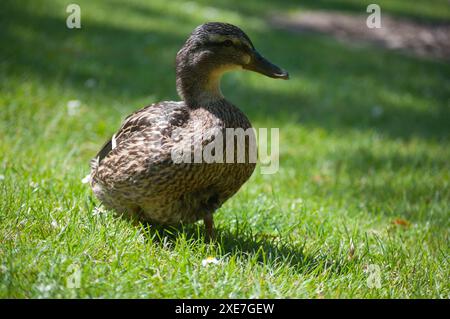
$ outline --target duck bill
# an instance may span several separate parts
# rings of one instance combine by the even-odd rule
[[[247,64],[242,67],[245,69],[250,70],[267,76],[272,78],[289,79],[289,75],[287,71],[284,70],[273,64],[265,58],[258,52],[255,50],[253,53],[251,61]]]

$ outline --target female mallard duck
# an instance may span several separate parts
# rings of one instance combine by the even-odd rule
[[[185,141],[190,141],[195,150],[198,146],[202,149],[211,138],[208,132],[223,132],[227,128],[240,128],[244,130],[251,128],[250,122],[241,111],[225,99],[220,90],[220,80],[223,73],[233,69],[247,69],[275,78],[288,79],[288,73],[268,61],[257,52],[248,36],[239,28],[230,24],[214,22],[201,25],[195,29],[176,56],[176,78],[177,90],[183,101],[179,102],[167,101],[156,103],[135,112],[126,118],[118,132],[107,142],[91,162],[91,174],[90,182],[94,193],[106,207],[132,218],[153,223],[164,224],[191,223],[203,218],[209,238],[213,235],[213,213],[245,183],[251,175],[255,167],[255,163],[246,158],[244,162],[223,163],[219,161],[211,163],[194,161],[176,161],[172,155],[187,145]],[[249,145],[245,145],[246,155],[250,152]]]

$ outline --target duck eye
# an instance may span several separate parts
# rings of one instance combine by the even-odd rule
[[[229,47],[233,45],[233,42],[230,40],[228,39],[224,41],[223,44],[224,45],[227,47]]]

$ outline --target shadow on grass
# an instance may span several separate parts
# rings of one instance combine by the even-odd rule
[[[344,265],[345,264],[331,260],[325,255],[318,254],[315,256],[304,251],[304,246],[295,246],[273,237],[266,234],[249,232],[250,233],[244,233],[237,231],[232,231],[222,228],[217,228],[216,233],[217,239],[211,243],[220,253],[220,258],[229,255],[233,255],[243,259],[252,259],[264,265],[287,265],[297,272],[306,274],[319,273],[325,270],[337,273],[341,272]],[[194,245],[197,243],[202,244],[206,242],[203,225],[196,224],[172,226],[168,227],[157,225],[144,224],[144,228],[148,239],[153,243],[161,245],[165,247],[173,247],[177,241],[184,237],[186,241]]]
[[[144,30],[123,28],[114,24],[107,25],[91,20],[87,17],[83,19],[83,28],[79,30],[71,30],[66,27],[66,22],[62,17],[32,13],[30,8],[20,6],[13,1],[2,4],[0,36],[3,42],[11,45],[1,47],[0,54],[6,71],[5,76],[20,76],[25,80],[31,75],[44,83],[58,83],[82,93],[90,90],[84,85],[88,79],[95,79],[99,84],[94,94],[113,98],[124,95],[131,96],[147,96],[156,92],[157,97],[165,98],[175,95],[175,72],[174,68],[175,54],[184,42],[184,38],[170,32],[166,32],[164,28]],[[147,11],[139,13],[155,22],[165,20],[158,12]],[[116,3],[116,10],[129,11],[133,15],[139,10],[125,3]],[[177,20],[178,24],[183,25],[182,21]]]

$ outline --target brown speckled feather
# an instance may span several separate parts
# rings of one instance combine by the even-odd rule
[[[254,169],[255,163],[212,163],[173,163],[171,156],[174,147],[180,146],[180,140],[173,140],[172,133],[175,129],[181,130],[183,141],[193,141],[194,134],[201,132],[208,132],[215,129],[223,130],[227,128],[250,128],[250,123],[242,112],[224,100],[204,108],[191,109],[182,102],[161,102],[145,108],[129,116],[114,137],[116,145],[113,149],[111,139],[100,152],[94,162],[99,164],[92,166],[91,185],[97,197],[108,207],[131,216],[138,214],[140,219],[161,224],[173,224],[179,222],[194,222],[215,211],[226,200],[234,194],[251,175]],[[209,140],[205,137],[202,146]]]

